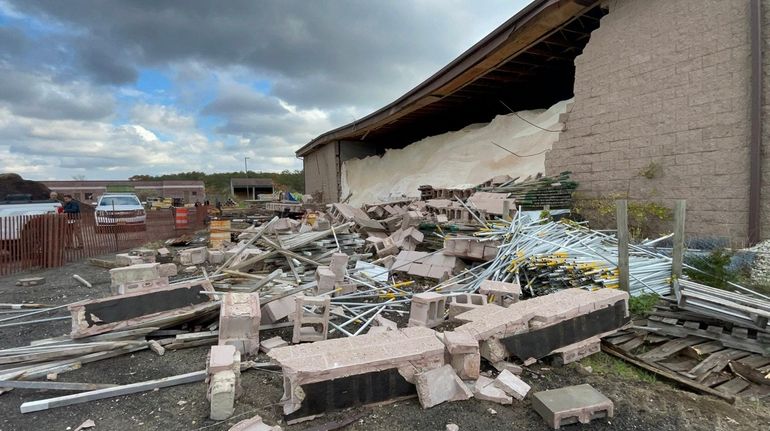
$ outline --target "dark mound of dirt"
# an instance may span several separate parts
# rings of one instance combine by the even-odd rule
[[[50,189],[43,184],[42,183],[30,180],[24,180],[20,175],[13,173],[4,173],[0,175],[0,200],[6,200],[6,195],[25,194],[31,195],[31,200],[41,200],[48,199],[50,194]]]

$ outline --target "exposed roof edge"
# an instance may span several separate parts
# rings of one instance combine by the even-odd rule
[[[565,23],[589,7],[599,2],[598,0],[535,0],[530,4],[437,72],[414,88],[391,103],[361,119],[322,134],[296,151],[296,155],[301,157],[311,152],[316,147],[335,140],[349,139],[357,135],[364,135],[369,131],[396,120],[414,110],[437,101],[479,78],[490,70],[537,41],[542,37]]]

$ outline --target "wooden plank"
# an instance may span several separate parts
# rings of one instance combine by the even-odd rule
[[[20,409],[21,413],[27,413],[93,401],[108,398],[153,390],[157,388],[161,388],[202,381],[206,378],[207,372],[203,370],[190,373],[164,378],[110,388],[102,389],[71,395],[23,403]]]
[[[697,337],[685,337],[687,338],[675,339],[642,354],[637,357],[645,361],[654,362],[667,358],[675,354],[689,346],[697,344],[702,342],[702,339]]]
[[[756,354],[736,360],[738,362],[747,366],[753,369],[757,369],[769,364],[770,364],[770,357],[767,357]]]
[[[726,347],[734,348],[765,355],[770,355],[770,346],[758,342],[752,339],[740,339],[727,334],[722,333],[723,327],[710,327],[706,330],[700,329],[696,330],[692,329],[687,329],[677,325],[668,325],[660,321],[650,321],[650,328],[658,333],[680,337],[684,337],[690,335],[718,341]]]
[[[685,358],[681,357],[679,358],[672,359],[665,361],[660,361],[656,362],[656,364],[677,372],[690,370],[693,366],[697,365],[697,361],[691,358]]]
[[[723,399],[731,403],[735,403],[735,397],[715,390],[709,387],[680,376],[632,356],[629,354],[618,349],[607,343],[602,342],[602,350],[609,354],[617,357],[623,360],[653,373],[657,375],[673,381],[701,393],[712,395]]]
[[[732,373],[722,372],[720,373],[712,373],[701,383],[704,385],[712,388],[728,381],[735,377]]]
[[[750,386],[749,382],[739,377],[736,377],[729,381],[718,386],[714,388],[715,390],[729,394],[734,395],[742,391]]]
[[[744,379],[753,383],[770,386],[770,379],[766,375],[755,370],[748,366],[744,365],[739,362],[731,361],[729,364],[731,371],[737,375],[743,377]]]
[[[619,345],[624,343],[637,337],[637,334],[633,333],[626,333],[611,337],[603,338],[603,340],[615,345]]]
[[[726,368],[731,360],[749,355],[749,352],[732,349],[729,349],[714,353],[688,372],[690,375],[694,376],[695,380],[702,382],[711,372],[719,372]]]
[[[686,349],[687,353],[692,353],[694,358],[699,358],[719,351],[724,350],[724,346],[720,343],[716,341],[709,341],[689,347]]]
[[[644,337],[637,337],[633,339],[619,345],[617,346],[621,349],[625,351],[629,352],[645,343],[644,342]]]
[[[629,259],[629,249],[628,210],[628,204],[627,200],[616,200],[616,207],[617,232],[618,248],[618,258],[619,286],[621,290],[628,292],[630,288]]]
[[[4,380],[6,381],[0,381],[0,387],[5,388],[37,389],[46,390],[84,391],[89,391],[116,387],[119,385],[111,384],[77,383],[73,382],[60,382],[36,381]]]

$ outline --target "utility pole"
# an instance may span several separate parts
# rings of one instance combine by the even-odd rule
[[[244,171],[247,177],[248,177],[248,173],[247,160],[250,158],[248,157],[244,157]]]

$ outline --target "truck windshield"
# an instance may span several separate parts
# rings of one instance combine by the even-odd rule
[[[111,196],[109,197],[105,197],[100,201],[99,206],[111,206],[114,204],[115,206],[128,205],[133,205],[137,206],[141,205],[137,198],[132,196]]]

